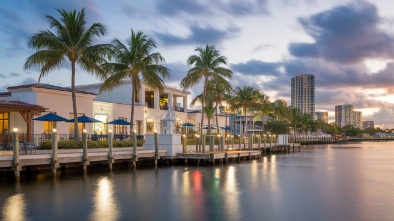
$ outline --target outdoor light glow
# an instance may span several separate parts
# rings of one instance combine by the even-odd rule
[[[85,129],[83,129],[83,133],[87,133],[87,130]]]
[[[136,133],[136,130],[134,130],[134,133]]]
[[[109,133],[112,133],[112,130],[108,130]]]
[[[13,131],[14,132],[18,132],[18,128],[14,128]]]
[[[157,133],[157,130],[154,130],[154,133]]]
[[[56,133],[57,131],[57,129],[55,127],[52,131],[54,132],[52,133]]]
[[[186,135],[184,134],[181,136],[186,137]]]

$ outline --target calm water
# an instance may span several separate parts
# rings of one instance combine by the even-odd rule
[[[71,175],[54,179],[40,175],[19,184],[0,182],[0,208],[2,220],[147,220],[327,220],[394,220],[394,143],[365,143],[363,144],[329,145],[309,147],[296,154],[270,156],[249,162],[233,163],[226,166],[205,167],[187,166],[161,167],[157,170],[151,169],[140,169],[136,171],[120,171],[95,173],[87,175]]]

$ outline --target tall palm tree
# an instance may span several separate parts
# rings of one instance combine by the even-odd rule
[[[232,87],[229,82],[225,81],[226,82],[216,82],[212,81],[212,89],[208,91],[211,95],[215,103],[215,114],[216,120],[217,134],[219,134],[218,114],[218,107],[220,104],[221,106],[223,101],[227,101],[230,99],[230,95],[232,91]]]
[[[221,65],[226,65],[226,58],[223,56],[221,56],[219,50],[216,49],[215,46],[207,44],[205,48],[198,47],[194,50],[199,54],[197,55],[193,55],[188,58],[187,63],[193,67],[189,70],[186,76],[182,80],[180,85],[183,89],[187,90],[194,86],[198,83],[203,79],[204,81],[204,85],[202,101],[202,115],[201,122],[200,133],[202,133],[202,128],[204,120],[204,110],[206,98],[208,83],[210,81],[223,82],[227,81],[232,78],[232,71],[228,69],[221,67]]]
[[[160,64],[166,61],[159,52],[151,53],[152,49],[156,48],[156,44],[154,40],[147,37],[142,31],[136,33],[131,29],[131,36],[129,40],[127,40],[127,45],[125,45],[119,40],[115,38],[112,42],[115,48],[114,62],[108,62],[102,65],[105,74],[101,77],[104,81],[100,89],[100,93],[104,91],[110,90],[124,83],[125,81],[130,80],[132,85],[130,125],[130,134],[132,135],[133,131],[134,113],[136,96],[140,93],[140,85],[143,83],[152,89],[162,91],[164,86],[163,78],[167,78],[170,76],[169,69]]]
[[[68,64],[67,59],[71,64],[71,80],[72,100],[74,120],[74,133],[75,141],[79,142],[78,129],[75,81],[76,67],[76,63],[90,74],[102,72],[98,65],[105,61],[104,57],[112,52],[110,44],[94,44],[95,37],[99,37],[105,34],[106,31],[105,26],[99,23],[95,23],[88,27],[86,25],[85,9],[80,11],[72,10],[73,11],[57,10],[61,16],[60,21],[51,16],[46,16],[50,23],[50,27],[54,31],[48,30],[40,31],[29,39],[28,46],[36,50],[34,54],[28,57],[24,65],[24,69],[28,69],[34,67],[39,67],[41,70],[38,82],[51,71],[58,69]]]
[[[245,124],[241,134],[245,134],[248,123],[247,116],[247,112],[252,111],[254,111],[259,108],[260,102],[263,98],[264,95],[257,90],[251,87],[245,86],[243,88],[237,87],[235,91],[233,99],[234,105],[237,108],[241,108],[244,116],[245,122]]]

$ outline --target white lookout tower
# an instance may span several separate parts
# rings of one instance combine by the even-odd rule
[[[174,134],[176,129],[175,128],[176,115],[175,111],[173,107],[169,106],[168,108],[168,112],[163,116],[162,121],[162,134]]]

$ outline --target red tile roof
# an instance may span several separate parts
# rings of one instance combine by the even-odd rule
[[[6,107],[4,106],[11,107],[21,107],[34,108],[45,109],[45,108],[39,105],[31,104],[23,102],[17,101],[0,100],[0,107]]]

